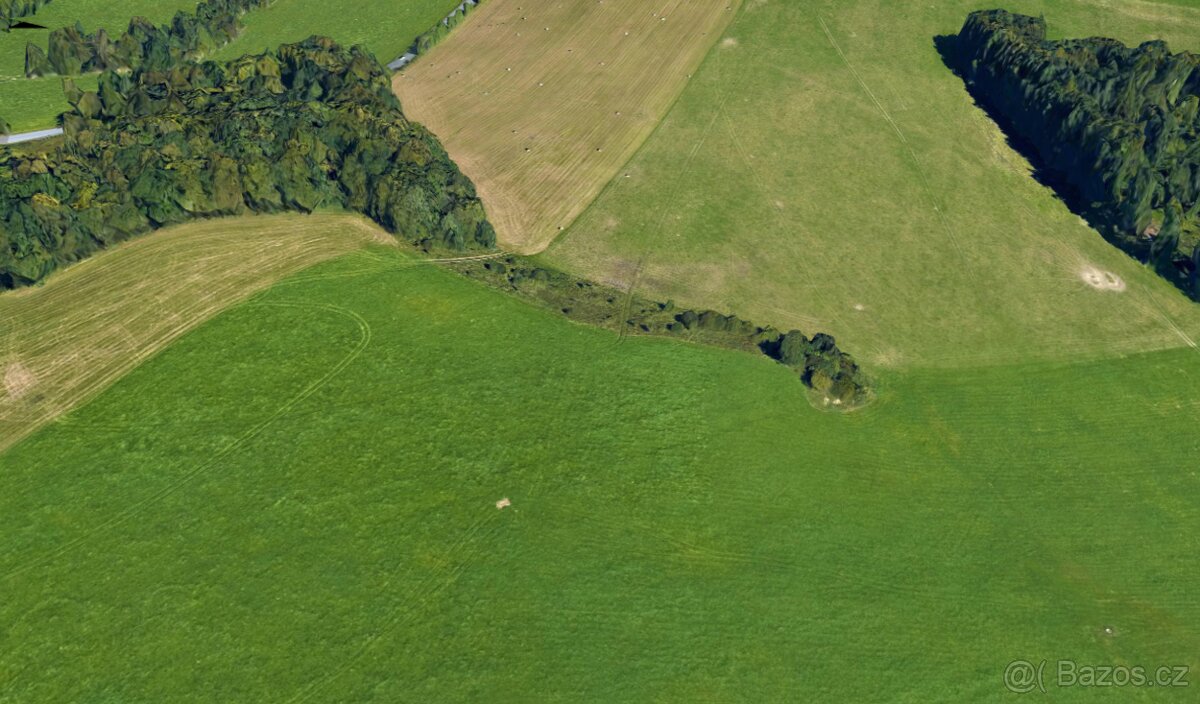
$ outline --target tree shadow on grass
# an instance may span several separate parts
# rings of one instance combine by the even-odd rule
[[[975,105],[985,113],[1000,129],[1008,146],[1028,161],[1033,167],[1032,176],[1036,181],[1049,189],[1077,216],[1102,235],[1104,239],[1138,261],[1144,263],[1150,256],[1150,241],[1127,234],[1115,225],[1100,204],[1088,203],[1062,172],[1050,168],[1041,157],[1033,143],[1022,137],[1011,121],[988,101],[987,97],[965,78],[957,35],[938,35],[933,38],[933,44],[944,65],[962,80]],[[1170,270],[1157,272],[1162,276],[1186,292],[1188,278],[1191,272],[1191,262],[1177,261]]]

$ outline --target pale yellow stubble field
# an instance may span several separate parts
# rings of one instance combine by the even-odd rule
[[[289,215],[222,218],[169,228],[125,243],[52,275],[43,286],[0,293],[0,452],[82,403],[201,323],[288,275],[371,243],[395,243],[389,235],[356,215]]]
[[[595,198],[657,126],[736,11],[742,0],[566,0],[538,3],[516,0],[493,0],[483,4],[443,42],[394,79],[393,84],[408,116],[426,125],[442,140],[452,157],[477,186],[504,247],[526,253],[540,252]]]

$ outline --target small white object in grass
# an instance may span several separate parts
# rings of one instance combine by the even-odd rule
[[[505,497],[497,501],[495,505],[498,510],[502,510],[503,509],[511,506],[511,502],[509,498]]]

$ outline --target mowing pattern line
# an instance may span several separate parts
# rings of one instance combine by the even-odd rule
[[[190,481],[212,469],[223,459],[253,439],[298,404],[314,394],[359,357],[371,342],[372,332],[370,325],[360,314],[342,307],[330,304],[278,302],[254,302],[246,307],[276,307],[326,311],[344,316],[355,323],[359,332],[359,340],[345,356],[325,373],[279,407],[270,415],[227,444],[207,459],[186,472],[170,484],[156,492],[128,506],[107,520],[91,528],[79,536],[40,556],[0,576],[0,581],[7,581],[66,553],[99,533],[125,523],[149,507],[177,491]]]
[[[964,251],[946,220],[943,211],[936,198],[925,169],[908,139],[897,123],[876,96],[862,76],[849,60],[823,18],[818,15],[817,19],[826,36],[838,55],[877,109],[898,137],[917,169],[927,198],[932,205],[944,232],[955,248],[962,259],[967,260]]]

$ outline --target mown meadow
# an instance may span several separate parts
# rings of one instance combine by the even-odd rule
[[[808,701],[1003,701],[1003,668],[1012,659],[1066,658],[1093,663],[1198,665],[1200,607],[1189,591],[1200,577],[1188,546],[1200,523],[1195,497],[1200,354],[1189,348],[1072,365],[1023,363],[982,369],[888,373],[876,404],[850,415],[817,411],[794,375],[764,357],[582,327],[392,249],[373,247],[303,271],[212,320],[127,375],[103,395],[0,456],[1,699],[16,701]],[[1074,689],[1055,693],[1061,701],[1150,701],[1159,691]]]
[[[604,192],[545,254],[551,263],[588,276],[633,286],[644,295],[728,310],[775,325],[827,331],[870,364],[895,368],[973,366],[1030,359],[1079,360],[1185,345],[1200,337],[1200,309],[1102,238],[1033,176],[1033,168],[973,99],[939,53],[938,39],[957,33],[971,10],[994,6],[971,1],[926,4],[901,12],[888,2],[767,2],[746,3],[656,131]],[[1104,35],[1132,44],[1162,37],[1177,51],[1199,49],[1200,9],[1184,4],[1015,0],[1002,5],[1015,12],[1045,17],[1053,38]],[[1092,271],[1112,273],[1122,290],[1098,288],[1088,282]]]

